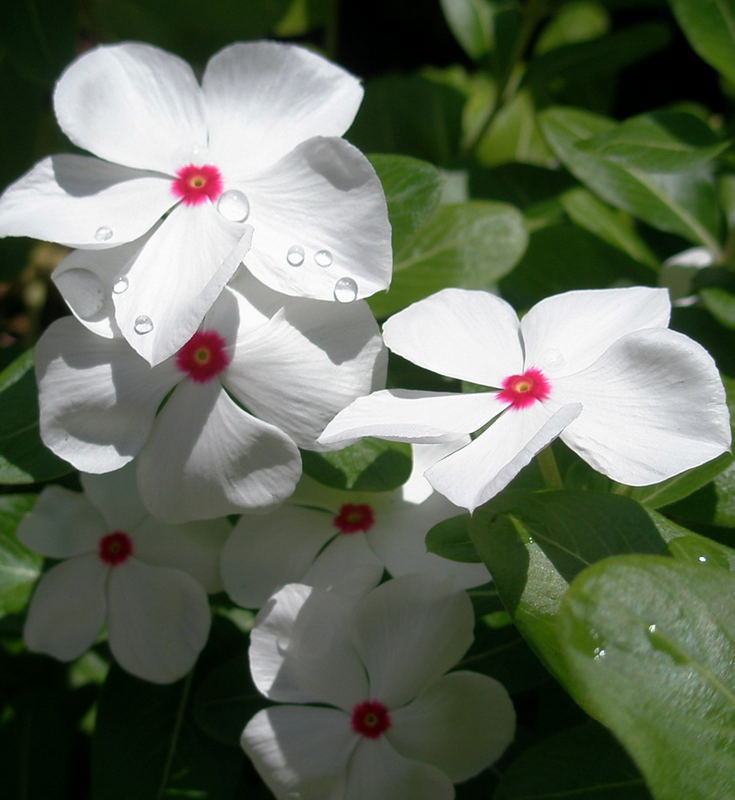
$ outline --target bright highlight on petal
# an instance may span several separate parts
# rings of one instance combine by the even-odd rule
[[[538,401],[542,401],[548,398],[552,387],[541,371],[535,368],[530,368],[523,373],[509,376],[502,381],[503,390],[496,396],[499,401],[508,403],[511,408],[520,409],[526,408]]]
[[[204,202],[208,199],[213,202],[221,195],[223,187],[223,182],[221,174],[218,168],[211,165],[204,165],[198,166],[190,164],[178,170],[176,174],[177,178],[171,183],[171,192],[186,205],[195,206]]]
[[[119,531],[115,531],[105,536],[100,540],[98,550],[99,556],[102,561],[110,566],[117,566],[125,562],[133,552],[133,544],[131,539],[126,533]]]
[[[391,727],[392,722],[387,708],[383,704],[378,701],[366,701],[356,705],[353,709],[351,719],[351,726],[353,731],[361,735],[371,739],[377,739],[387,730]]]
[[[336,528],[343,534],[352,534],[358,532],[366,532],[371,529],[374,523],[374,515],[371,506],[364,504],[343,504],[332,522]]]
[[[176,354],[176,366],[192,380],[199,383],[204,383],[210,380],[225,369],[230,362],[230,356],[225,352],[226,342],[220,334],[212,330],[206,330],[195,333],[191,338]]]

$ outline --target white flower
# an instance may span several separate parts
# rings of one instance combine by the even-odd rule
[[[452,377],[489,387],[489,392],[458,394],[411,391],[381,391],[357,400],[330,422],[319,441],[332,444],[363,436],[419,442],[438,442],[491,425],[466,447],[442,459],[424,473],[432,486],[458,505],[472,510],[500,492],[530,459],[557,436],[597,470],[616,481],[635,486],[656,483],[712,459],[729,448],[731,435],[724,391],[716,366],[702,347],[684,335],[667,329],[670,307],[666,290],[637,287],[620,289],[575,291],[548,298],[535,305],[520,322],[509,304],[486,292],[445,289],[397,313],[383,327],[387,347],[418,365]]]
[[[18,529],[19,539],[32,550],[61,561],[42,576],[31,601],[23,635],[28,648],[67,662],[78,657],[91,646],[105,623],[112,654],[124,670],[155,683],[175,682],[190,670],[207,639],[211,620],[207,593],[221,590],[218,569],[219,551],[230,530],[225,520],[171,527],[149,517],[136,494],[134,473],[129,467],[104,476],[81,475],[84,495],[53,485],[42,490],[31,513],[24,518]]]
[[[117,469],[137,456],[138,486],[147,508],[158,517],[172,523],[213,517],[276,504],[290,495],[302,471],[297,446],[319,450],[315,439],[329,418],[358,396],[383,383],[386,356],[374,318],[364,302],[345,306],[278,295],[246,275],[248,298],[228,286],[206,316],[202,328],[170,359],[152,368],[120,338],[99,338],[70,317],[54,322],[40,339],[35,354],[39,394],[41,436],[48,448],[81,470],[98,474]]]
[[[251,635],[250,660],[254,684],[271,700],[289,703],[319,703],[330,707],[286,705],[268,708],[253,716],[243,732],[241,743],[263,779],[279,800],[294,797],[304,800],[450,800],[454,795],[452,784],[475,775],[498,758],[513,737],[515,714],[508,694],[497,681],[481,674],[462,671],[444,675],[471,645],[474,615],[467,595],[441,580],[412,574],[386,582],[352,605],[339,595],[297,584],[286,585],[259,614]]]
[[[221,572],[226,591],[235,602],[247,608],[260,608],[271,594],[282,585],[295,582],[356,595],[362,594],[378,584],[385,568],[394,576],[419,573],[454,579],[460,589],[487,583],[491,579],[483,564],[463,564],[447,560],[426,551],[425,535],[433,525],[460,513],[458,508],[433,491],[423,477],[425,467],[457,448],[458,442],[447,445],[413,445],[413,473],[401,488],[387,492],[361,492],[330,489],[304,476],[289,503],[266,515],[242,515],[221,553]]]
[[[160,363],[188,340],[248,249],[245,264],[256,277],[277,291],[321,299],[364,297],[389,285],[391,264],[390,231],[381,184],[366,158],[340,137],[350,125],[362,99],[362,89],[355,77],[307,50],[288,44],[258,42],[229,45],[209,59],[200,86],[189,66],[179,58],[147,44],[127,43],[98,47],[77,58],[60,77],[53,97],[58,124],[73,143],[99,157],[56,155],[45,159],[5,191],[0,201],[0,235],[25,235],[98,251],[75,256],[77,267],[93,273],[75,286],[62,286],[72,305],[92,308],[111,292],[118,326],[131,345],[152,364]],[[98,249],[133,242],[121,255],[100,253]],[[152,319],[153,326],[142,336],[135,322],[140,316]],[[112,262],[120,271],[110,280],[106,267]]]

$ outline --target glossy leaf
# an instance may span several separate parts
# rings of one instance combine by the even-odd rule
[[[476,562],[480,560],[470,537],[469,528],[470,518],[469,514],[462,514],[439,523],[431,528],[426,535],[426,547],[428,551],[447,559],[460,562]]]
[[[735,2],[730,0],[669,0],[670,4],[678,22],[695,51],[705,60],[725,76],[730,82],[735,83],[735,62],[732,57],[735,50]]]
[[[22,611],[26,605],[34,584],[41,572],[43,564],[43,558],[27,549],[17,538],[16,531],[21,519],[32,507],[36,497],[32,494],[0,495],[0,616]]]

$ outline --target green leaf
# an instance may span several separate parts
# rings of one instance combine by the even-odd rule
[[[652,174],[620,165],[604,157],[584,151],[579,144],[585,140],[609,131],[614,127],[614,123],[604,117],[581,110],[559,107],[544,110],[539,116],[540,123],[547,140],[557,156],[576,177],[606,201],[639,217],[652,226],[704,245],[714,254],[719,253],[718,235],[721,222],[715,189],[709,177],[700,171],[692,171],[681,174]]]
[[[724,287],[712,286],[700,289],[699,294],[703,304],[716,320],[722,325],[731,330],[735,330],[735,294]]]
[[[478,60],[490,50],[491,31],[491,10],[487,0],[440,0],[443,13],[451,31],[466,53],[472,58]]]
[[[27,484],[53,479],[72,472],[72,467],[51,453],[41,442],[38,425],[37,389],[33,371],[32,352],[27,351],[0,373],[0,484]]]
[[[720,456],[720,459],[728,458],[729,466],[717,474],[712,481],[703,486],[687,497],[671,504],[665,511],[676,519],[691,523],[702,523],[726,527],[735,528],[735,466],[731,455]]]
[[[369,301],[377,317],[384,317],[431,293],[450,286],[475,289],[489,288],[517,262],[526,247],[527,235],[520,212],[510,205],[483,201],[474,201],[440,207],[437,213],[395,253],[393,282],[388,292],[375,295]]]
[[[554,798],[598,798],[602,800],[647,800],[651,797],[636,767],[611,734],[602,726],[591,721],[552,736],[527,749],[507,767],[493,795],[493,800],[550,800]]]
[[[354,444],[339,450],[327,452],[302,451],[303,472],[320,483],[333,488],[360,491],[388,491],[399,487],[408,479],[412,463],[410,446],[404,443],[392,442],[371,438],[364,438]]]
[[[37,496],[32,494],[0,495],[0,616],[22,611],[27,602],[34,584],[42,570],[43,558],[27,549],[18,539],[16,533],[19,522],[32,507]]]
[[[460,562],[476,562],[480,560],[470,537],[469,529],[470,517],[467,513],[443,521],[432,527],[428,532],[425,539],[426,547],[428,551],[447,559]]]
[[[566,685],[576,700],[592,715],[610,728],[635,760],[657,800],[726,800],[731,797],[735,770],[735,603],[735,574],[717,567],[704,568],[671,559],[653,556],[618,556],[589,567],[572,584],[561,605],[558,622],[559,638],[567,669]]]
[[[575,0],[560,7],[554,16],[543,29],[535,45],[535,53],[542,54],[560,46],[595,39],[607,33],[610,24],[609,15],[604,7],[599,3],[586,0]]]
[[[627,167],[651,173],[683,172],[704,165],[728,148],[732,142],[719,140],[705,122],[695,115],[676,111],[657,111],[631,118],[610,130],[579,143],[580,149],[609,159]]]
[[[735,0],[669,0],[677,20],[695,51],[706,61],[725,76],[731,83],[735,83],[735,61],[732,56],[735,51]]]
[[[442,181],[441,175],[437,168],[426,162],[405,156],[389,155],[371,155],[369,158],[380,179],[385,193],[392,230],[392,243],[394,251],[399,249],[416,230],[420,228],[437,209],[441,195]]]

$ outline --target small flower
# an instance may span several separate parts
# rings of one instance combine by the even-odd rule
[[[7,189],[0,200],[0,236],[21,234],[89,250],[73,254],[54,277],[75,314],[94,325],[103,304],[111,305],[116,325],[132,346],[153,365],[162,362],[187,341],[242,260],[256,278],[282,293],[332,301],[347,281],[349,299],[362,298],[388,286],[391,269],[390,230],[381,184],[366,157],[340,137],[352,122],[364,94],[356,78],[312,52],[293,45],[268,42],[231,44],[209,59],[200,86],[189,66],[179,58],[147,44],[129,43],[100,46],[81,55],[62,73],[53,96],[58,124],[73,143],[97,156],[55,155],[43,160]],[[143,332],[135,321],[142,315],[152,322]],[[69,268],[78,274],[62,279]]]
[[[241,744],[268,786],[279,800],[296,796],[308,800],[367,800],[378,797],[382,800],[446,800],[454,796],[452,783],[468,779],[495,761],[511,741],[515,725],[514,709],[506,690],[492,678],[465,670],[446,674],[471,644],[474,616],[469,598],[450,583],[414,574],[388,581],[353,603],[340,596],[298,584],[290,584],[277,593],[258,616],[251,634],[250,661],[254,683],[271,700],[288,703],[314,703],[322,706],[286,705],[268,708],[254,715],[242,734]]]
[[[318,441],[325,444],[344,443],[361,435],[416,442],[439,442],[489,426],[468,445],[438,461],[424,473],[433,487],[459,506],[472,510],[500,492],[533,457],[558,436],[596,470],[619,482],[635,486],[656,483],[715,458],[730,447],[731,433],[723,386],[713,360],[698,343],[667,328],[671,306],[665,289],[634,288],[576,291],[550,297],[534,306],[520,322],[512,308],[500,298],[484,292],[446,289],[416,303],[386,321],[383,338],[391,350],[426,369],[489,387],[487,392],[460,394],[413,391],[380,391],[352,403],[329,424]]]
[[[134,472],[130,467],[103,476],[81,475],[84,495],[56,486],[46,487],[18,528],[19,539],[29,548],[51,558],[64,559],[43,575],[32,598],[24,630],[24,639],[29,649],[66,661],[76,658],[91,646],[106,623],[110,649],[117,662],[130,673],[158,684],[176,681],[190,670],[206,641],[211,623],[207,593],[221,590],[217,566],[220,548],[230,529],[225,520],[171,527],[148,516],[137,495]]]
[[[387,492],[358,492],[326,488],[304,475],[289,502],[268,514],[248,514],[241,517],[222,551],[221,570],[226,591],[235,602],[247,608],[260,608],[274,591],[284,584],[296,582],[357,596],[377,586],[385,569],[393,576],[416,573],[454,579],[459,589],[485,584],[490,578],[484,565],[456,563],[427,552],[424,540],[427,532],[436,524],[460,513],[459,509],[431,489],[422,476],[427,466],[458,447],[461,442],[452,442],[448,445],[413,445],[413,473],[401,488]]]
[[[148,510],[172,524],[272,506],[290,495],[302,471],[298,447],[320,449],[315,440],[328,419],[359,395],[382,383],[385,370],[385,353],[375,320],[365,303],[343,306],[276,294],[246,274],[238,284],[249,296],[228,286],[206,316],[202,326],[172,358],[152,368],[119,337],[108,339],[94,335],[69,316],[53,323],[37,343],[35,355],[39,392],[41,434],[46,446],[81,470],[98,474],[117,469],[137,457],[138,486]]]

